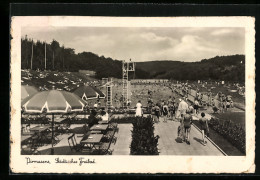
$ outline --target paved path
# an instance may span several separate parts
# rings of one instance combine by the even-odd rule
[[[132,124],[128,123],[130,124],[118,124],[119,130],[119,132],[114,135],[118,138],[117,139],[116,144],[112,144],[111,147],[111,149],[114,149],[113,154],[114,155],[130,155],[130,146],[132,138],[131,129],[132,131]]]
[[[176,141],[177,135],[177,127],[179,126],[179,122],[172,121],[168,121],[167,123],[162,122],[162,119],[160,119],[161,122],[155,124],[155,135],[159,135],[160,136],[159,141],[159,147],[160,155],[204,155],[223,156],[223,155],[213,144],[208,141],[206,146],[201,145],[201,134],[196,128],[192,126],[190,136],[190,146],[185,143],[179,143]]]
[[[180,143],[176,142],[177,132],[177,128],[180,122],[170,121],[166,122],[168,123],[163,123],[161,118],[160,120],[161,122],[155,124],[155,135],[160,135],[159,142],[159,147],[160,155],[205,155],[224,156],[213,144],[208,141],[207,145],[203,146],[200,142],[201,137],[201,133],[194,127],[192,127],[191,132],[191,145],[187,145],[186,143]],[[111,144],[111,149],[114,149],[113,155],[130,155],[130,146],[132,138],[131,136],[132,124],[118,124],[119,132],[114,135],[117,137],[117,141],[115,144]],[[55,154],[60,155],[78,155],[80,154],[85,155],[81,152],[73,152],[69,149],[67,138],[72,134],[64,134],[61,136],[59,136],[60,141],[55,147]],[[41,151],[41,155],[50,154],[51,145],[47,145],[39,148],[38,150]],[[75,125],[74,129],[79,128],[83,125]],[[77,141],[79,142],[79,139],[77,137]]]
[[[191,136],[190,140],[192,145],[188,145],[185,143],[180,143],[176,142],[177,132],[177,127],[179,126],[179,122],[171,121],[166,122],[168,123],[163,123],[161,118],[160,120],[161,122],[155,124],[155,135],[160,135],[159,141],[159,145],[160,155],[203,155],[224,156],[213,144],[208,141],[206,146],[203,146],[200,142],[201,134],[196,128],[192,126],[191,132]],[[111,149],[114,149],[113,155],[129,155],[130,153],[131,134],[132,126],[131,124],[118,124],[119,128],[119,133],[116,134],[117,138],[116,144],[111,145]]]

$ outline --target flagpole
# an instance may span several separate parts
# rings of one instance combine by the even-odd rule
[[[54,155],[54,145],[53,147],[54,139],[54,112],[52,115],[52,136],[51,143],[52,141],[51,151],[51,155]]]
[[[45,42],[45,71],[46,69],[46,40]]]
[[[32,50],[31,63],[31,68],[32,70],[33,57],[33,39],[32,42]]]
[[[53,67],[53,71],[54,69],[54,50],[53,53],[53,65],[52,63]]]
[[[134,61],[134,75],[133,79],[135,79],[135,67],[136,65]]]

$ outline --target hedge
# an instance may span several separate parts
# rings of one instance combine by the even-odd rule
[[[224,137],[233,145],[243,153],[245,153],[246,149],[245,138],[246,137],[244,128],[239,124],[237,124],[230,120],[229,121],[225,120],[221,120],[216,118],[211,118],[211,120],[209,122],[209,126],[214,130],[220,134]]]
[[[157,135],[156,137],[154,134],[154,124],[152,119],[151,116],[147,116],[149,117],[132,117],[133,124],[132,137],[132,141],[130,147],[130,154],[133,155],[159,155],[158,147],[158,142],[159,136]]]
[[[21,121],[22,124],[48,124],[52,121],[51,120],[50,118],[40,118],[30,119],[26,119],[22,118]],[[71,118],[67,118],[60,122],[55,122],[55,124],[68,124],[66,123],[75,124],[83,124],[87,123],[87,124],[91,121],[88,119],[79,119]]]
[[[113,117],[110,121],[112,124],[112,122],[115,123],[120,123],[118,124],[125,123],[133,123],[135,118],[133,117],[116,117],[118,118]]]
[[[29,119],[21,118],[21,123],[24,124],[47,124],[51,122],[51,119],[46,117],[41,117],[43,118],[31,118]],[[67,118],[60,122],[55,122],[55,124],[68,124],[66,123],[75,124],[89,124],[91,121],[89,117],[84,119],[71,118]],[[121,123],[133,123],[133,117],[112,117],[110,121],[110,122]],[[122,113],[118,112],[112,114],[126,114],[126,112]],[[133,115],[136,113],[131,113],[129,114]],[[129,115],[128,112],[127,114]]]

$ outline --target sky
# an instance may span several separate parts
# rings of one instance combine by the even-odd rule
[[[172,60],[190,62],[199,61],[203,59],[211,58],[217,56],[240,54],[245,54],[245,32],[244,28],[226,28],[213,28],[205,27],[207,28],[175,27],[159,27],[157,28],[137,27],[58,27],[51,26],[45,27],[31,27],[27,26],[22,28],[22,37],[33,38],[35,40],[45,41],[49,43],[54,39],[66,47],[75,49],[75,53],[86,52],[92,52],[100,56],[104,56],[119,60],[131,60],[137,62],[159,60]]]

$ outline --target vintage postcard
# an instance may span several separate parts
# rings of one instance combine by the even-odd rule
[[[12,173],[82,173],[86,174],[99,173],[253,173],[255,169],[255,23],[254,17],[102,17],[71,16],[12,16],[11,21],[11,37],[10,122],[10,169]]]

